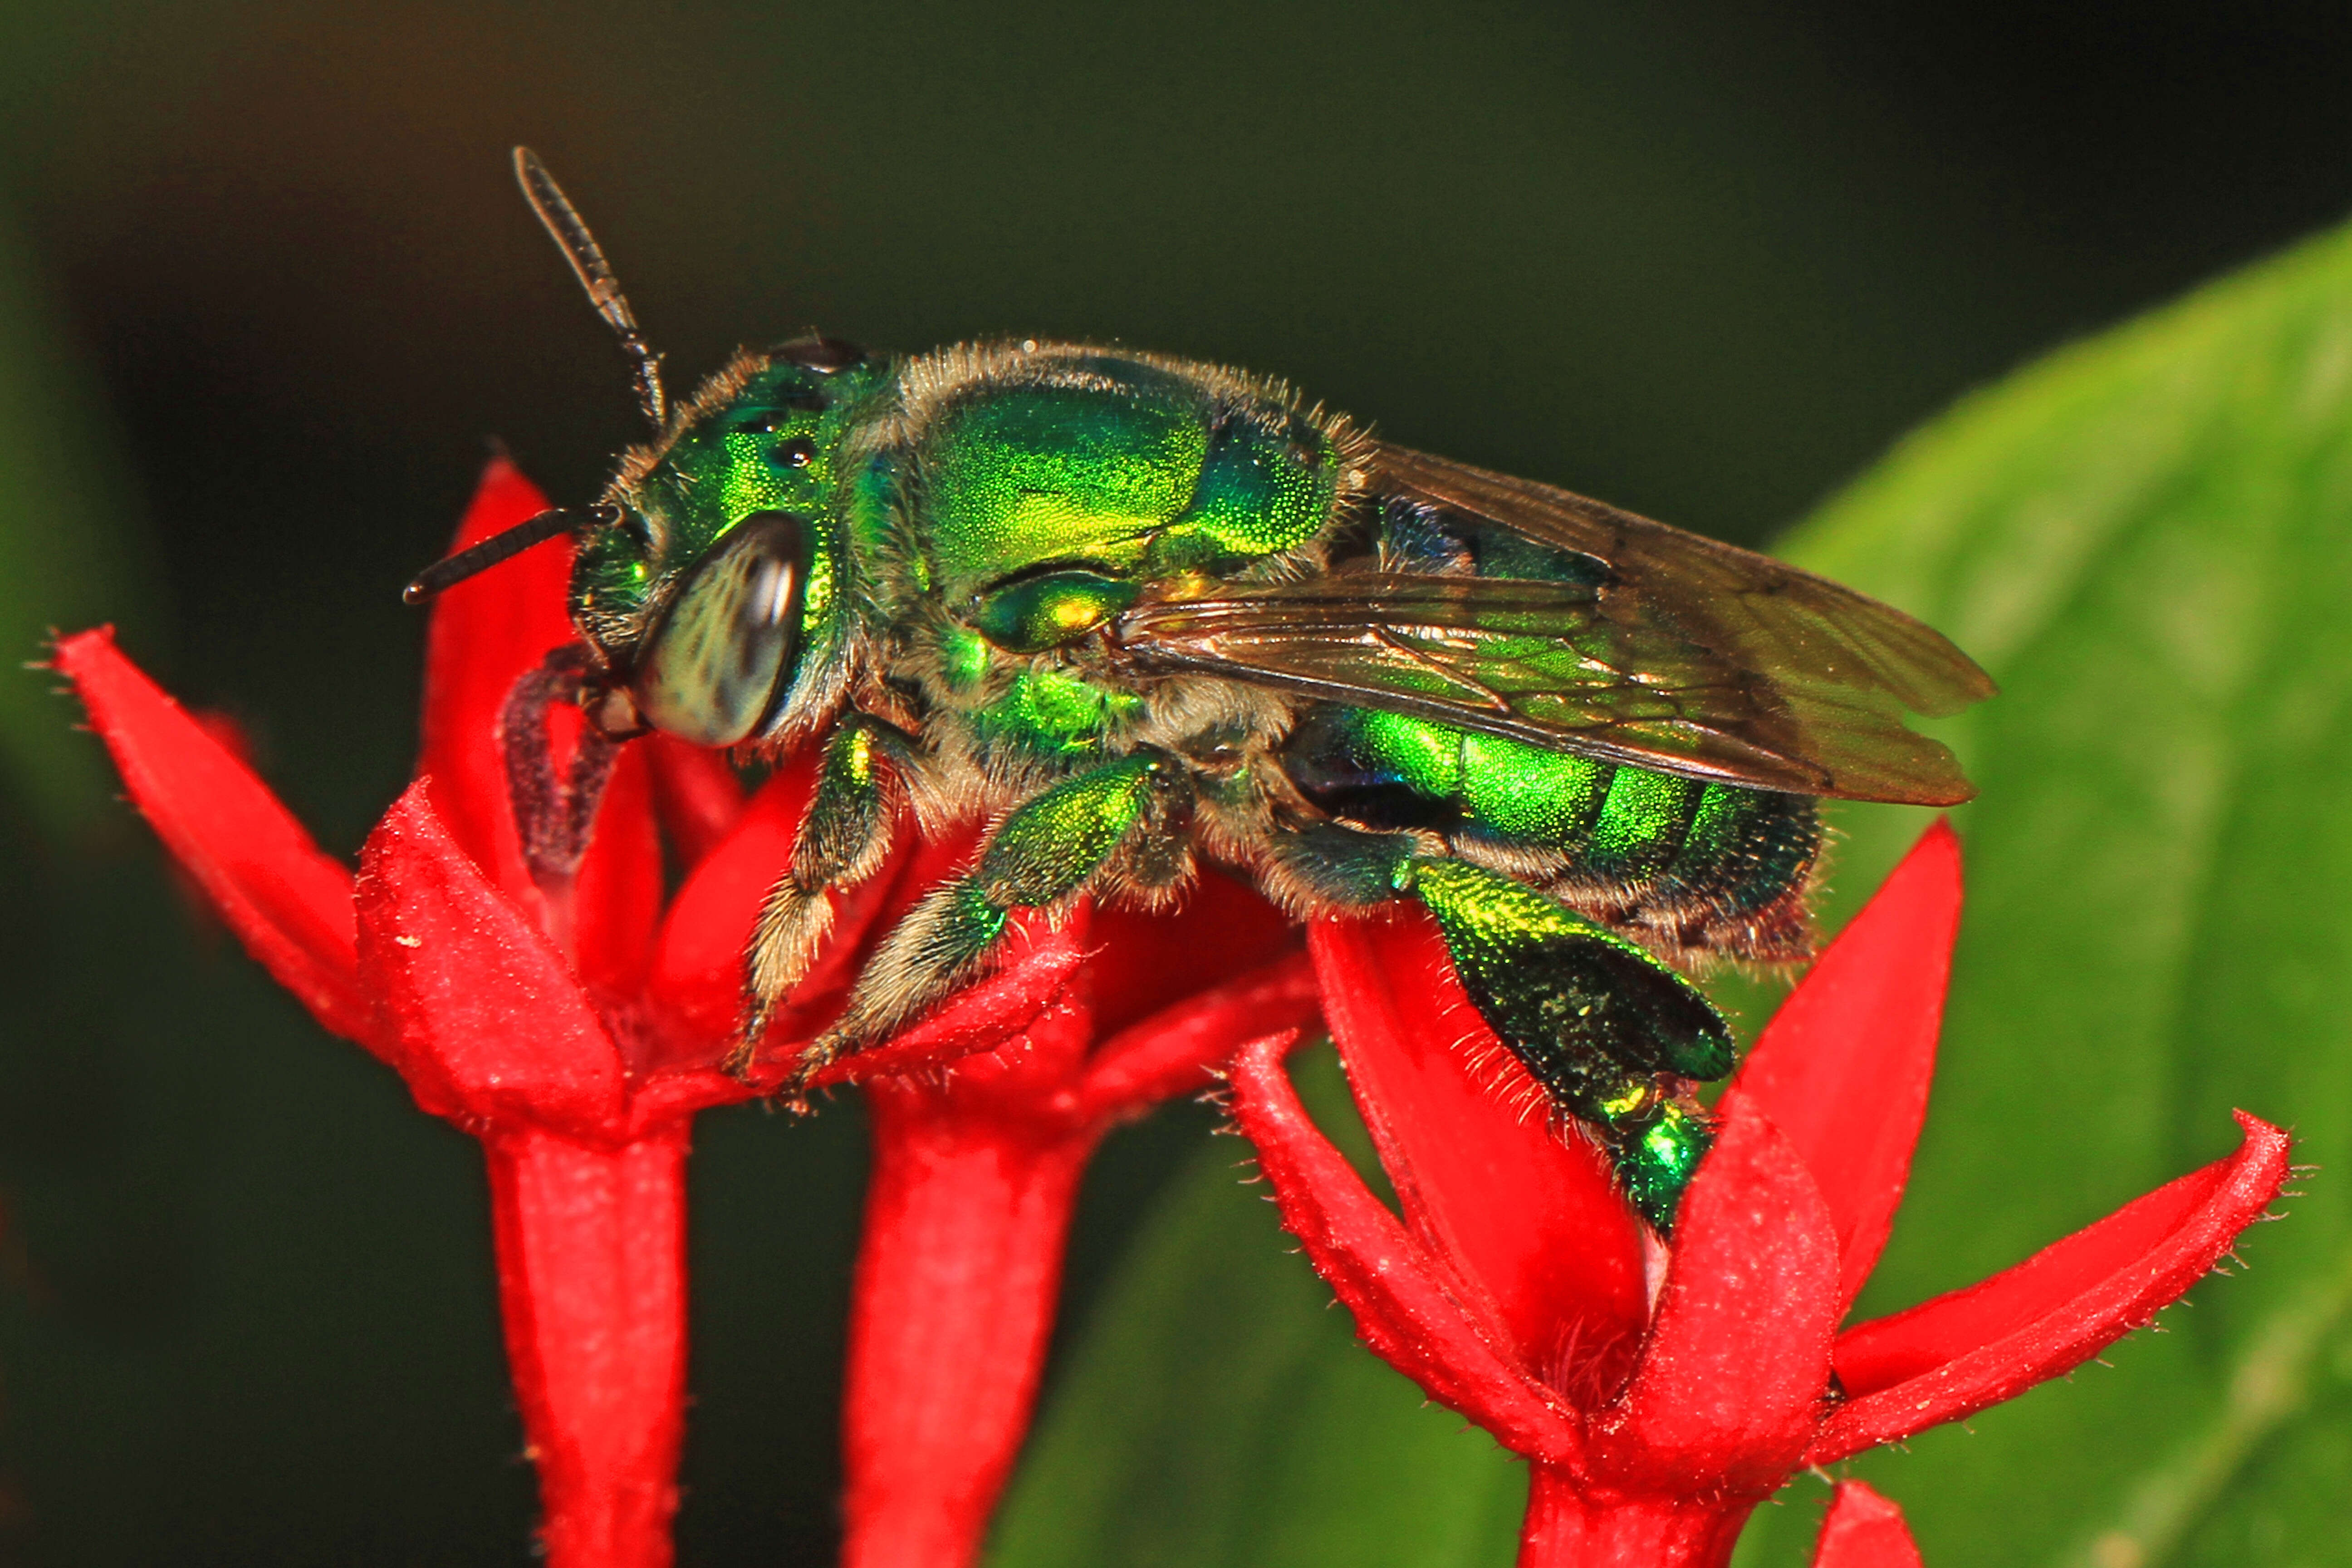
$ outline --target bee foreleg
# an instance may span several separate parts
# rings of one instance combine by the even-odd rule
[[[897,773],[911,757],[912,743],[901,731],[867,715],[853,714],[838,727],[827,743],[817,784],[796,837],[792,863],[765,897],[747,950],[745,1003],[738,1043],[724,1065],[737,1074],[745,1070],[778,1003],[802,977],[833,923],[835,906],[828,890],[855,886],[877,870],[888,848],[899,793]]]
[[[971,874],[929,893],[886,938],[869,960],[838,1023],[803,1058],[803,1073],[887,1034],[982,972],[1014,910],[1057,908],[1082,891],[1117,853],[1161,825],[1188,783],[1181,768],[1169,758],[1144,752],[1047,789],[1013,810],[993,831]]]

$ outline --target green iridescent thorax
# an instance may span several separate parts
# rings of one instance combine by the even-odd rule
[[[1218,570],[1302,545],[1328,521],[1339,468],[1330,442],[1311,422],[1281,407],[1233,396],[1213,381],[1106,353],[1055,358],[1045,380],[982,382],[950,403],[925,432],[920,457],[923,528],[934,579],[951,605],[1025,569],[1064,561],[1117,577],[1138,579],[1196,569]]]
[[[1039,349],[981,351],[946,388],[912,400],[917,433],[902,458],[904,504],[920,542],[916,579],[936,595],[950,619],[938,647],[941,695],[964,711],[982,743],[1060,762],[1107,754],[1139,715],[1138,698],[1052,664],[1055,652],[1084,642],[1159,582],[1185,573],[1213,578],[1307,543],[1330,521],[1341,465],[1332,437],[1281,399],[1220,372],[1056,344]],[[909,385],[926,383],[928,365],[906,372]]]
[[[1104,752],[1112,733],[1137,718],[1142,708],[1141,698],[1062,672],[1047,669],[1021,672],[1000,699],[974,711],[971,721],[986,739],[1012,743],[1035,755],[1079,760]]]
[[[743,518],[763,511],[788,511],[807,520],[816,537],[802,623],[814,642],[835,613],[848,552],[835,503],[835,486],[843,479],[840,447],[877,388],[889,379],[887,364],[866,364],[829,374],[783,359],[749,361],[722,374],[684,410],[653,462],[627,465],[606,499],[625,509],[625,521],[584,542],[575,561],[572,591],[575,619],[608,650],[631,642],[674,582]]]

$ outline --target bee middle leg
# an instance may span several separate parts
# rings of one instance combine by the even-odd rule
[[[1713,1137],[1690,1082],[1721,1077],[1734,1065],[1731,1037],[1720,1015],[1687,980],[1641,945],[1513,879],[1464,861],[1424,854],[1404,836],[1362,833],[1328,824],[1296,835],[1285,845],[1284,873],[1324,901],[1361,907],[1412,897],[1434,916],[1465,992],[1481,1015],[1559,1108],[1589,1127],[1608,1155],[1629,1201],[1662,1235],[1670,1231],[1678,1201]]]
[[[888,847],[898,796],[896,773],[911,757],[912,743],[901,731],[866,715],[850,715],[829,738],[809,807],[799,828],[790,866],[765,896],[747,952],[744,1006],[738,1041],[723,1067],[737,1075],[746,1071],[777,1005],[805,973],[834,921],[835,907],[828,891],[856,886],[877,869]]]
[[[1165,830],[1167,817],[1189,797],[1189,777],[1173,759],[1149,752],[1130,756],[1045,790],[1011,812],[992,832],[971,874],[932,890],[887,934],[868,961],[838,1022],[803,1058],[802,1075],[887,1034],[981,973],[1015,910],[1057,907],[1082,891],[1120,851]],[[1179,856],[1155,867],[1155,880],[1178,875]]]

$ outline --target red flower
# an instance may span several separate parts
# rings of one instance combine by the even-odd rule
[[[541,1471],[548,1554],[560,1564],[667,1563],[684,1377],[682,1170],[690,1112],[749,1092],[696,1056],[696,1013],[730,1006],[719,963],[726,859],[700,868],[665,916],[648,760],[635,751],[616,759],[592,839],[563,874],[536,876],[511,808],[499,721],[513,687],[570,635],[562,620],[563,561],[553,550],[448,595],[432,625],[421,777],[394,805],[362,850],[360,876],[323,853],[237,754],[126,661],[102,629],[62,640],[54,665],[73,681],[141,810],[252,954],[331,1031],[361,1044],[401,1072],[420,1104],[482,1138],[489,1167],[503,1314],[529,1448]],[[681,818],[687,837],[755,837],[773,808],[743,813],[733,779],[681,752],[664,769],[698,791],[702,812]],[[541,497],[501,463],[488,473],[460,537],[477,539],[541,509]]]
[[[1533,1466],[1521,1563],[1721,1563],[1750,1509],[1800,1467],[1824,1465],[2000,1402],[2076,1365],[2188,1290],[2276,1195],[2288,1167],[2285,1134],[2242,1112],[2239,1152],[2157,1190],[2003,1274],[1895,1315],[1838,1331],[1885,1241],[1923,1117],[1960,895],[1958,840],[1940,824],[1927,835],[1790,996],[1721,1102],[1719,1139],[1685,1196],[1670,1252],[1645,1239],[1593,1150],[1532,1112],[1534,1088],[1469,1009],[1426,920],[1318,921],[1309,935],[1331,1025],[1404,1219],[1383,1207],[1303,1113],[1270,1039],[1244,1049],[1234,1074],[1234,1106],[1292,1229],[1376,1352]]]
[[[748,803],[723,759],[658,738],[614,751],[586,738],[566,696],[568,550],[552,542],[440,598],[429,633],[420,773],[366,842],[357,875],[322,852],[234,750],[123,659],[105,629],[62,639],[56,651],[143,814],[254,956],[331,1031],[359,1043],[402,1074],[419,1104],[481,1138],[489,1164],[503,1320],[530,1452],[541,1472],[545,1552],[557,1568],[667,1564],[685,1391],[684,1163],[692,1113],[772,1089],[841,1004],[873,939],[971,855],[974,834],[900,846],[891,864],[847,899],[814,967],[775,1021],[749,1083],[720,1071],[741,1005],[743,949],[761,899],[783,864],[814,784],[814,758],[783,768]],[[1024,928],[1000,970],[893,1039],[827,1067],[814,1085],[877,1079],[876,1173],[859,1270],[848,1424],[852,1540],[975,1541],[1028,1419],[1078,1171],[1103,1129],[1168,1094],[1204,1086],[1241,1038],[1312,1015],[1314,986],[1302,955],[1241,975],[1288,943],[1271,911],[1211,897],[1200,910],[1223,927],[1178,979],[1145,962],[1164,932],[1127,925],[1090,956],[1087,915]],[[479,541],[545,508],[539,491],[502,460],[488,470],[457,542]],[[1097,1010],[1124,1033],[1089,1051]],[[664,837],[682,879],[665,902]],[[1224,989],[1170,1006],[1184,991],[1222,980]]]
[[[1898,1507],[1863,1482],[1847,1480],[1838,1483],[1817,1541],[1812,1568],[1923,1568],[1922,1560]]]

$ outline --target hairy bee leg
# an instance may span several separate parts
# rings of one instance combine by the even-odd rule
[[[1045,790],[1016,808],[996,827],[971,875],[934,889],[889,933],[868,962],[840,1020],[804,1058],[804,1073],[893,1030],[980,973],[1015,910],[1054,907],[1079,892],[1118,851],[1148,831],[1186,781],[1181,769],[1170,759],[1144,752]]]
[[[897,772],[911,759],[913,743],[903,732],[867,715],[851,715],[827,742],[817,784],[795,840],[793,861],[764,899],[746,954],[745,1004],[737,1043],[723,1066],[739,1076],[749,1068],[755,1049],[778,1003],[802,977],[832,924],[835,908],[826,892],[859,884],[879,867],[887,850],[898,802]]]
[[[1639,944],[1510,878],[1457,860],[1414,857],[1398,863],[1392,880],[1434,915],[1468,995],[1490,1026],[1558,1104],[1591,1128],[1609,1154],[1630,1201],[1661,1234],[1669,1232],[1679,1199],[1712,1138],[1708,1123],[1690,1094],[1690,1081],[1722,1077],[1734,1066],[1733,1041],[1722,1016],[1691,983]]]

